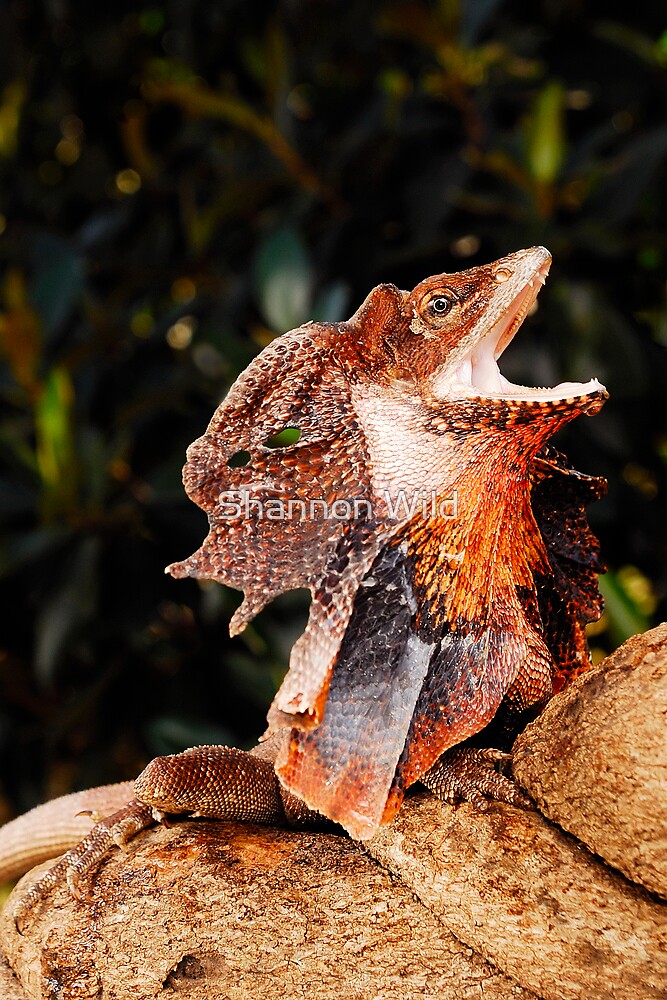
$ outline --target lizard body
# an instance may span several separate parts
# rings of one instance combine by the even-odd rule
[[[408,787],[420,780],[445,798],[465,796],[483,808],[486,795],[525,805],[527,799],[494,766],[508,755],[474,746],[481,732],[498,744],[572,675],[589,665],[583,627],[600,615],[598,546],[585,519],[585,505],[604,491],[603,481],[578,474],[546,441],[579,413],[597,413],[607,395],[597,380],[538,390],[514,385],[502,377],[496,362],[534,302],[551,260],[540,246],[467,271],[430,277],[408,294],[389,284],[376,287],[349,322],[307,325],[278,338],[242,373],[201,438],[190,447],[183,477],[187,492],[209,515],[210,533],[196,554],[167,568],[172,575],[211,578],[245,591],[229,630],[239,632],[270,600],[286,590],[307,586],[313,595],[307,629],[292,649],[289,671],[268,713],[267,744],[248,754],[226,748],[198,748],[152,762],[135,783],[135,799],[91,833],[45,880],[67,877],[72,889],[108,849],[166,814],[179,813],[302,823],[325,817],[363,840],[394,816]],[[40,882],[23,909],[37,901],[49,882]],[[281,432],[290,429],[292,442],[282,446]]]

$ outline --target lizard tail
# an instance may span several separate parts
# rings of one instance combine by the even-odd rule
[[[96,820],[117,810],[135,796],[133,782],[129,781],[73,793],[47,802],[16,818],[0,828],[0,884],[16,878],[41,862],[54,858],[73,847],[87,835]]]

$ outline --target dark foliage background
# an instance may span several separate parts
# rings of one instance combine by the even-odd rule
[[[310,318],[345,318],[380,280],[410,288],[428,274],[469,266],[539,242],[551,248],[555,262],[539,308],[503,361],[508,376],[534,385],[600,376],[613,395],[600,417],[577,421],[562,444],[581,469],[610,477],[610,495],[590,512],[612,572],[603,581],[608,611],[592,642],[606,650],[665,612],[667,527],[664,515],[667,367],[665,194],[667,34],[661,4],[493,0],[211,2],[198,0],[113,5],[15,0],[0,7],[0,226],[2,233],[0,290],[0,515],[2,519],[0,677],[1,792],[6,813],[72,787],[134,775],[149,756],[205,741],[252,743],[305,616],[304,595],[285,596],[233,642],[226,631],[238,594],[164,577],[163,566],[194,551],[205,534],[205,519],[181,491],[180,470],[187,444],[200,434],[233,378],[273,336]]]

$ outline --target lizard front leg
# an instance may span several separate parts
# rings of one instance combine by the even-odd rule
[[[470,801],[480,812],[488,809],[488,800],[501,801],[524,808],[532,808],[533,802],[516,786],[515,782],[496,769],[496,765],[508,765],[511,761],[511,754],[497,749],[465,746],[453,748],[443,754],[432,768],[421,777],[421,782],[434,794],[446,802],[454,803],[460,800]]]
[[[512,754],[499,747],[509,749],[515,737],[538,712],[553,694],[553,661],[541,639],[533,633],[529,652],[491,723],[464,745],[456,746],[445,752],[433,766],[421,779],[421,783],[442,800],[452,803],[460,800],[471,801],[480,811],[486,811],[489,800],[506,802],[523,808],[533,808],[532,800],[517,787],[513,780],[501,771],[511,766]]]
[[[170,816],[193,816],[291,826],[321,826],[327,822],[323,817],[307,808],[302,801],[282,788],[276,776],[273,765],[281,740],[280,736],[248,752],[224,746],[204,746],[152,760],[134,782],[134,798],[109,816],[96,823],[85,838],[69,851],[35,883],[22,899],[14,914],[17,925],[21,925],[27,914],[54,886],[64,880],[75,897],[82,898],[81,886],[113,846],[123,847],[140,832]]]

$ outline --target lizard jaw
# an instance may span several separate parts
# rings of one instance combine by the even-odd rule
[[[546,280],[551,258],[541,262],[526,280],[502,315],[485,335],[471,348],[457,367],[453,377],[446,388],[446,398],[486,398],[524,401],[529,403],[552,402],[602,395],[606,395],[606,388],[594,377],[585,383],[573,382],[564,382],[552,387],[532,387],[514,384],[502,375],[498,365],[498,360],[535,304],[539,291]]]

